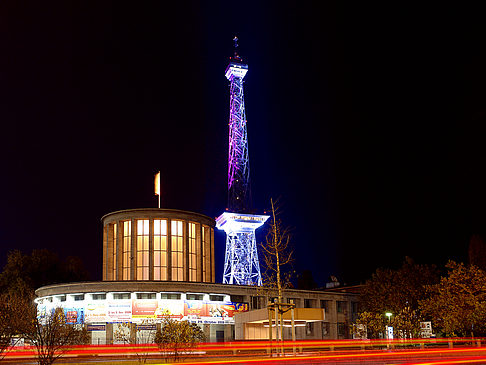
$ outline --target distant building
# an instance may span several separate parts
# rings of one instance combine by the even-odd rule
[[[138,324],[149,321],[153,324],[139,329],[139,340],[146,337],[143,331],[151,331],[159,326],[163,313],[180,320],[186,320],[196,323],[203,329],[208,341],[227,341],[237,339],[268,339],[268,330],[265,326],[268,298],[264,297],[258,287],[215,283],[214,243],[214,219],[201,214],[185,211],[154,208],[125,210],[111,213],[103,216],[103,281],[58,284],[41,287],[36,292],[39,311],[48,311],[55,307],[63,307],[69,323],[84,324],[91,334],[91,342],[95,344],[116,343],[114,334],[123,322]],[[355,291],[347,292],[343,290],[319,291],[289,289],[284,291],[284,301],[294,300],[301,317],[297,331],[297,339],[328,339],[349,338],[349,327],[357,309],[357,295]],[[290,330],[286,329],[285,338],[290,338]]]

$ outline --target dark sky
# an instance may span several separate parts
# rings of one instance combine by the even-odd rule
[[[282,197],[285,223],[294,227],[295,270],[310,269],[321,286],[332,273],[348,283],[364,281],[378,266],[398,267],[407,254],[422,263],[442,264],[448,259],[465,260],[471,234],[486,234],[486,26],[483,9],[460,5],[362,4],[296,1],[205,2],[31,2],[9,1],[0,4],[0,121],[2,128],[0,198],[0,264],[11,249],[49,248],[62,256],[79,255],[92,273],[92,279],[101,279],[102,215],[121,209],[155,207],[158,201],[153,194],[153,175],[160,169],[162,177],[162,206],[218,216],[226,208],[226,191],[229,90],[224,74],[235,34],[240,38],[240,54],[249,65],[245,88],[254,208],[263,212],[269,205],[270,197]],[[217,278],[220,282],[224,255],[224,234],[216,233]]]

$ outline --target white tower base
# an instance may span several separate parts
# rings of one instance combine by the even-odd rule
[[[265,223],[269,216],[265,215],[257,215],[234,213],[225,212],[216,219],[216,228],[224,230],[227,236],[223,280],[223,284],[250,285],[256,285],[261,286],[262,282],[255,235],[255,230]]]

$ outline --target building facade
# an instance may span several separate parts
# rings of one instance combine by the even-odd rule
[[[87,327],[93,344],[106,344],[119,343],[116,334],[130,322],[132,342],[141,342],[148,337],[146,332],[160,328],[162,319],[168,316],[173,319],[190,321],[200,326],[205,333],[207,341],[224,341],[248,339],[268,339],[268,331],[264,327],[262,315],[272,297],[256,286],[221,284],[215,283],[214,242],[214,220],[204,215],[186,211],[162,209],[130,209],[111,213],[103,216],[103,281],[59,284],[45,286],[36,290],[38,311],[47,313],[57,307],[63,308],[68,322],[74,324],[82,324]],[[342,291],[309,291],[288,289],[283,292],[284,301],[295,303],[301,313],[312,312],[312,316],[306,316],[296,333],[298,339],[328,339],[349,338],[349,328],[357,313],[358,294]],[[290,338],[290,330],[286,329],[285,338]]]

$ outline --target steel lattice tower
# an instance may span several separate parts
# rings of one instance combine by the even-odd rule
[[[247,131],[243,87],[243,80],[249,67],[243,63],[237,52],[237,40],[235,36],[235,51],[226,70],[225,75],[230,83],[229,147],[228,170],[228,211],[216,219],[217,228],[225,230],[227,236],[223,279],[223,283],[242,285],[262,285],[255,234],[255,230],[267,220],[268,216],[249,214],[250,206],[250,182]]]

